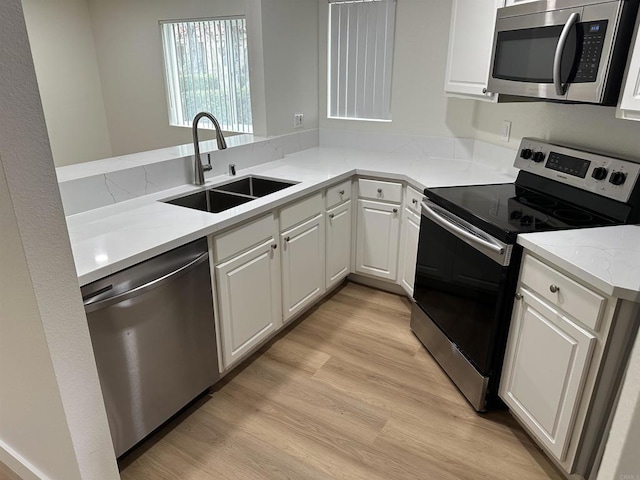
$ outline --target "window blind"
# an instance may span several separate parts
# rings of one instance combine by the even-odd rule
[[[329,117],[377,120],[391,120],[390,110],[396,0],[329,0],[329,81],[328,107]]]
[[[223,130],[246,133],[252,133],[252,123],[246,21],[243,17],[225,17],[225,18],[184,21],[160,22],[161,27],[165,62],[165,71],[170,125],[189,126],[197,113],[204,110],[212,113],[219,121]],[[202,126],[207,128],[207,123],[203,119]],[[213,128],[209,121],[209,128]]]

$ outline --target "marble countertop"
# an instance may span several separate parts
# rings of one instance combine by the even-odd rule
[[[224,175],[208,179],[204,187],[185,185],[67,217],[67,223],[79,281],[82,286],[193,240],[228,228],[265,213],[320,189],[357,174],[382,177],[407,182],[419,190],[429,187],[512,182],[515,177],[512,169],[498,170],[479,161],[450,159],[421,159],[401,153],[369,152],[346,149],[314,148],[286,156],[282,159],[238,171],[237,178]],[[161,202],[212,187],[251,174],[300,182],[284,190],[217,214],[198,211]]]
[[[636,302],[640,301],[640,225],[617,226],[535,233],[519,235],[518,242],[525,248],[581,279],[609,295]]]

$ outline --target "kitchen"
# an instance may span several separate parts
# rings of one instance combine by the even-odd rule
[[[316,126],[329,130],[361,130],[362,134],[353,134],[365,141],[376,139],[377,134],[388,133],[435,137],[455,137],[479,140],[480,149],[487,148],[486,143],[507,147],[499,168],[510,168],[520,137],[531,136],[552,139],[634,158],[637,130],[637,123],[614,119],[615,109],[582,105],[570,106],[544,103],[526,104],[488,104],[458,99],[449,99],[442,94],[442,86],[445,73],[450,12],[451,6],[446,2],[399,2],[397,24],[393,92],[393,121],[389,124],[357,123],[327,119],[323,100],[315,108],[321,112],[315,115],[313,105],[305,110],[305,123],[310,130]],[[85,386],[86,396],[98,402],[99,390],[89,371],[85,382],[76,378],[82,370],[74,370],[66,380],[58,364],[55,377],[57,381],[51,388],[60,388],[64,409],[74,413],[67,428],[73,431],[84,418],[103,418],[103,414],[96,413],[83,417],[78,412],[85,412],[90,402],[77,400],[71,393],[77,385],[93,385],[95,392]],[[2,152],[3,161],[10,162],[12,152],[19,151],[25,154],[31,149],[43,147],[33,142],[34,138],[46,138],[42,130],[24,132],[6,129],[3,122],[3,131],[12,131],[10,139],[2,140],[3,144],[14,145],[14,141],[24,135],[26,144]],[[49,251],[50,262],[66,251],[70,255],[64,244],[63,221],[56,228],[46,227],[47,245],[38,245],[37,251],[40,256]],[[66,342],[78,341],[76,352],[89,353],[76,332],[70,324],[64,339],[47,337],[52,356],[60,361],[70,353]],[[66,312],[67,319],[84,317],[80,305],[67,306],[79,302],[77,291],[70,290],[56,298],[74,298],[62,305],[57,302],[41,305],[41,312],[49,314]],[[52,165],[45,167],[40,163],[32,166],[30,162],[23,162],[19,171],[21,181],[30,182],[49,174],[48,182],[52,181]],[[50,205],[50,200],[37,197],[43,191],[39,183],[28,188],[22,187],[32,198],[12,199],[17,209],[20,205],[18,200],[34,202],[40,200],[37,211],[38,219],[45,215],[41,207]],[[76,275],[70,262],[65,268],[59,268],[38,280],[39,288],[57,283],[58,277],[70,280],[69,274]],[[275,126],[273,132],[268,131],[273,122],[267,122],[267,133],[271,136],[291,132],[288,111],[287,118]],[[498,138],[505,118],[512,122],[511,142],[502,144]],[[326,90],[325,78],[311,70],[309,75],[319,81],[320,98],[324,98]],[[50,154],[40,151],[28,155],[32,158],[50,159]],[[47,332],[52,336],[60,326],[59,319],[49,319],[55,327]],[[315,57],[320,63],[320,72],[324,71],[326,59],[320,54]],[[13,182],[18,182],[15,171],[7,170],[7,178]],[[276,82],[276,87],[287,89],[287,82]],[[327,34],[322,31],[327,22],[320,21],[321,38]],[[76,453],[79,464],[86,460],[80,453]],[[57,217],[52,213],[46,216],[48,223]],[[287,44],[279,46],[284,58]],[[291,115],[297,107],[294,100],[290,108]],[[29,398],[34,403],[37,399],[25,394],[21,399]],[[82,363],[75,358],[68,361],[75,365]],[[60,422],[66,421],[57,409]],[[47,382],[37,382],[39,390]],[[276,93],[276,98],[284,98],[283,93]],[[422,45],[441,46],[426,49]],[[73,456],[74,452],[66,451],[65,455]],[[56,344],[64,350],[56,352]],[[63,243],[54,248],[56,240]],[[16,32],[11,38],[21,38]],[[54,301],[46,296],[42,301]],[[88,433],[81,429],[80,437]],[[29,344],[26,349],[37,347]],[[48,192],[55,197],[58,193]],[[96,447],[87,451],[100,450]],[[47,402],[49,409],[55,409]]]

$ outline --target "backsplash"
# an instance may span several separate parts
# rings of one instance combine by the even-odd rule
[[[193,145],[182,145],[180,146],[56,168],[64,210],[67,216],[102,207],[193,182]],[[303,132],[270,138],[260,138],[249,135],[229,137],[227,141],[229,149],[218,151],[214,140],[201,142],[201,152],[210,151],[213,170],[205,173],[205,177],[213,177],[226,173],[230,164],[235,164],[238,170],[280,159],[285,155],[319,146],[318,130],[308,130]],[[206,153],[201,158],[206,159]]]
[[[414,155],[417,159],[438,158],[445,160],[469,160],[483,164],[497,170],[516,174],[518,170],[513,167],[516,151],[512,149],[468,138],[438,137],[397,134],[374,133],[368,131],[346,130],[340,130],[320,128],[320,146],[327,148],[343,148]]]
[[[357,149],[363,151],[387,152],[413,156],[417,159],[436,158],[446,161],[470,161],[480,163],[497,170],[515,174],[516,170],[512,166],[516,151],[507,148],[468,138],[436,137],[394,134],[384,134],[361,131],[319,129],[270,138],[261,138],[245,135],[227,138],[229,149],[218,151],[214,140],[201,142],[201,151],[210,151],[213,170],[205,173],[205,177],[213,177],[227,173],[229,164],[234,164],[241,175],[243,169],[280,159],[285,155],[316,147]],[[121,202],[193,182],[193,145],[180,146],[56,168],[63,205],[67,216]]]

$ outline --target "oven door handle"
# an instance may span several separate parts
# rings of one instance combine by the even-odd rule
[[[555,52],[553,66],[553,81],[556,93],[559,96],[564,96],[566,92],[565,84],[563,85],[561,76],[562,58],[570,32],[577,22],[579,18],[579,13],[575,12],[570,15],[570,16],[561,33]]]
[[[504,255],[505,250],[502,246],[498,245],[472,234],[452,223],[440,215],[432,208],[424,202],[422,202],[423,214],[440,226],[446,230],[467,240],[474,243],[479,244],[498,255]]]

